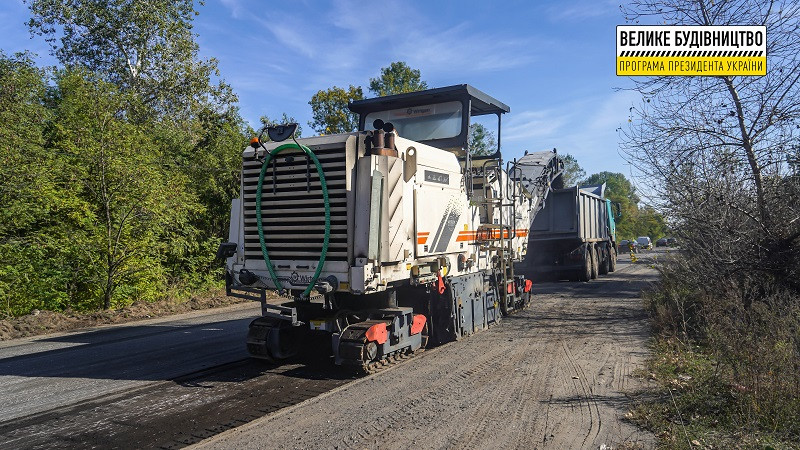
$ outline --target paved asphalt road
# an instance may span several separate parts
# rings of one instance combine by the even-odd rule
[[[0,423],[119,392],[126,392],[211,367],[247,358],[244,340],[249,322],[260,314],[258,304],[253,303],[211,312],[195,312],[169,318],[79,332],[17,340],[0,343]]]

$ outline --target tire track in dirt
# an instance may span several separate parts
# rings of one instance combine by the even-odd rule
[[[426,384],[421,391],[399,402],[387,398],[385,402],[380,402],[382,406],[380,413],[370,420],[373,424],[372,431],[361,429],[342,438],[342,445],[355,445],[378,444],[392,436],[393,430],[407,426],[413,421],[414,417],[409,411],[419,410],[436,412],[446,405],[452,407],[451,402],[453,394],[463,394],[471,384],[471,380],[479,379],[487,381],[496,378],[497,360],[507,357],[514,352],[514,348],[505,348],[501,353],[481,352],[476,348],[469,351],[470,360],[473,364],[469,369],[456,371],[451,375],[461,380],[461,384],[452,385],[452,380],[445,377],[440,377]],[[424,378],[432,379],[430,371]],[[491,402],[476,402],[480,404],[486,404]],[[393,370],[402,370],[399,366]],[[445,399],[444,393],[449,394]],[[440,414],[435,415],[441,418]]]
[[[497,409],[501,405],[506,405],[515,391],[513,386],[505,384],[504,389],[495,391],[499,398],[495,398],[492,393],[485,390],[478,396],[477,400],[478,408],[471,412],[472,415],[480,418],[477,426],[470,428],[465,435],[451,442],[455,448],[474,448],[479,444],[481,440],[487,437],[483,433],[491,430],[490,423],[500,419],[491,414],[493,410]]]
[[[597,402],[595,399],[591,384],[589,383],[585,372],[581,366],[576,362],[574,357],[566,344],[562,341],[562,346],[567,363],[570,365],[574,374],[573,379],[577,378],[583,397],[586,402],[587,410],[589,417],[589,429],[582,442],[581,446],[585,446],[589,439],[595,440],[599,434],[602,421]]]

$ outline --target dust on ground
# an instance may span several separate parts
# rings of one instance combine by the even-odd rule
[[[165,299],[153,302],[136,302],[129,306],[119,309],[94,312],[78,312],[67,310],[63,312],[43,311],[35,311],[30,314],[14,318],[0,320],[0,341],[32,336],[41,335],[103,325],[130,322],[199,310],[228,306],[240,303],[249,303],[253,301],[226,296],[223,289],[214,289],[203,294],[193,296],[186,300]]]
[[[198,445],[202,448],[434,448],[652,448],[655,444],[653,434],[635,427],[627,418],[637,396],[645,394],[648,382],[632,374],[648,357],[649,322],[639,293],[659,276],[649,263],[641,261],[635,264],[625,264],[614,273],[589,283],[558,282],[538,284],[533,306],[504,320],[501,324],[481,333],[425,352],[400,365],[221,434]]]

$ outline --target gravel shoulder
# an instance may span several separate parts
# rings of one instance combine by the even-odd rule
[[[363,448],[367,447],[398,448],[420,445],[426,448],[597,448],[653,448],[654,437],[623,419],[637,394],[646,389],[645,382],[631,375],[636,368],[642,367],[648,351],[649,326],[640,296],[641,290],[657,279],[657,273],[641,255],[638,264],[621,262],[616,273],[588,283],[544,283],[537,285],[534,306],[477,335],[428,351],[397,367],[346,385],[200,443],[198,448]]]

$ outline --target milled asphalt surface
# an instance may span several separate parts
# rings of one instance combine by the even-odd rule
[[[3,406],[0,410],[0,425],[7,421],[99,397],[135,389],[221,364],[243,359],[248,357],[243,341],[249,322],[260,314],[259,304],[253,303],[218,310],[195,312],[173,317],[82,331],[7,341],[0,344],[0,398]]]
[[[354,373],[332,367],[324,354],[313,355],[278,366],[250,358],[245,349],[245,338],[249,322],[260,314],[259,304],[242,304],[222,309],[201,311],[133,324],[107,326],[96,329],[0,343],[0,398],[4,402],[0,424],[0,449],[39,448],[113,448],[130,449],[153,448],[182,448],[224,431],[244,424],[352,381]]]

